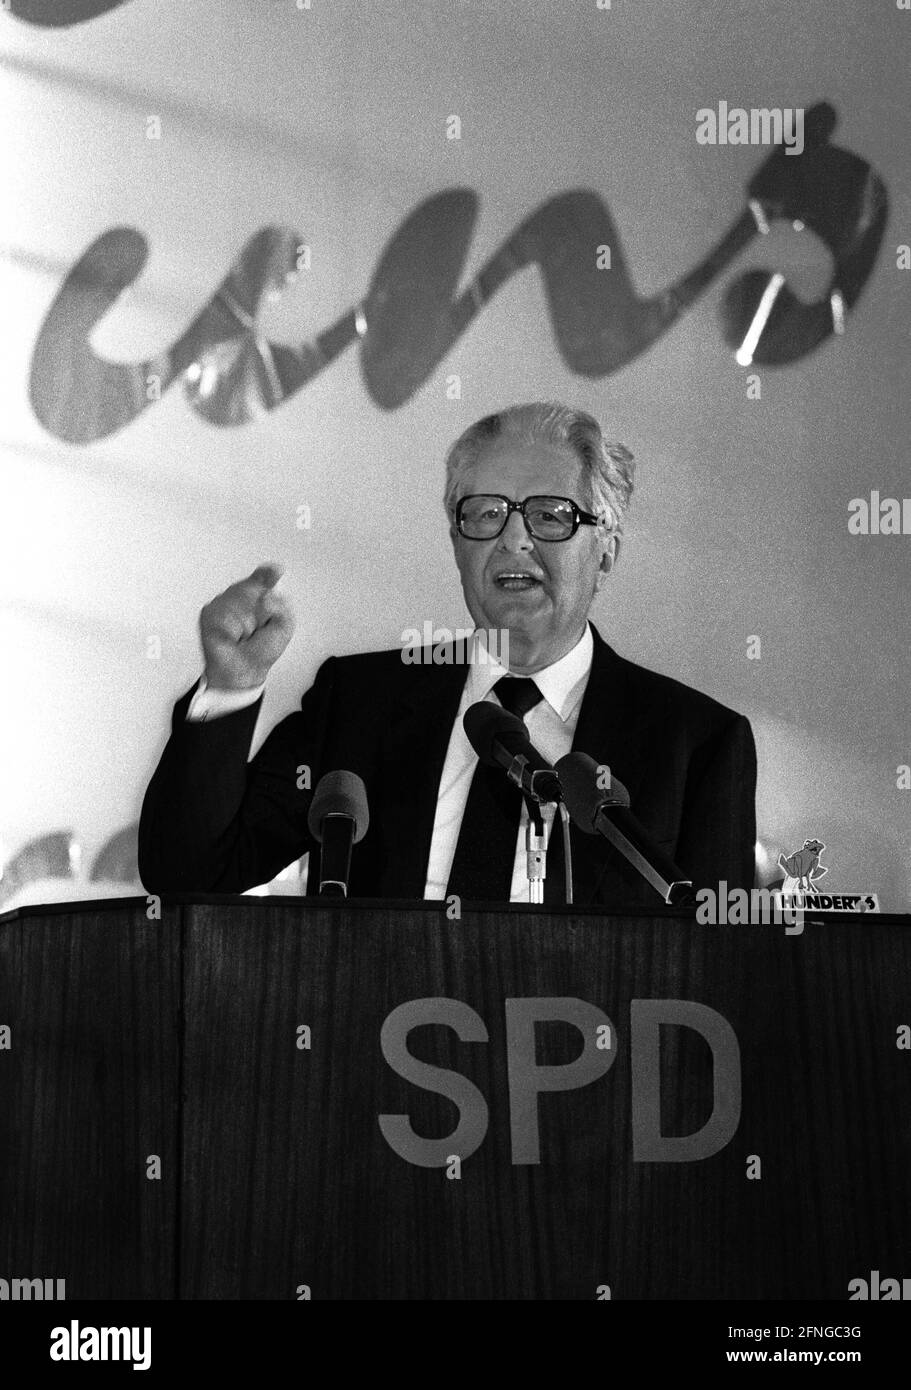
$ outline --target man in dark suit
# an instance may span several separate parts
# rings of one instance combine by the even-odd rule
[[[370,810],[370,830],[354,852],[350,893],[368,897],[526,901],[523,798],[500,771],[479,765],[461,726],[464,709],[481,699],[501,704],[525,720],[532,741],[551,762],[572,748],[584,750],[628,787],[632,808],[652,838],[698,886],[753,887],[756,755],[748,721],[697,691],[624,660],[607,645],[586,615],[615,563],[632,487],[632,455],[621,445],[607,443],[592,416],[554,404],[511,407],[470,427],[449,450],[445,501],[462,588],[476,628],[472,635],[429,651],[401,650],[327,659],[297,711],[279,723],[251,761],[247,760],[266,674],[290,641],[294,625],[286,601],[274,590],[281,570],[266,564],[207,604],[199,619],[206,674],[175,706],[170,738],[145,796],[140,826],[139,861],[142,880],[150,891],[240,892],[265,882],[309,850],[311,885],[318,880],[318,851],[306,824],[313,789],[326,771],[346,768],[365,780]],[[658,904],[656,892],[605,841],[572,830],[575,901],[617,906]],[[544,900],[562,902],[562,850],[559,833],[552,842]]]

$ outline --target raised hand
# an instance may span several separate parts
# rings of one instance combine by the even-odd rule
[[[207,684],[213,688],[229,690],[248,689],[263,684],[269,671],[288,645],[294,630],[294,619],[286,598],[274,591],[283,572],[282,567],[274,564],[259,565],[248,577],[234,583],[202,608],[199,621]]]

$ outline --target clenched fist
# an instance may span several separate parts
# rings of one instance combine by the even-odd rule
[[[199,621],[207,684],[214,688],[226,690],[248,689],[263,684],[270,669],[286,648],[294,632],[294,620],[286,599],[273,591],[283,572],[281,566],[265,564],[256,568],[248,577],[233,584],[202,608]]]

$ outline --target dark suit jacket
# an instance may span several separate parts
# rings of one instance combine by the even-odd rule
[[[369,832],[354,850],[350,891],[353,896],[412,899],[423,897],[439,782],[468,667],[464,664],[406,664],[399,650],[327,659],[296,711],[278,723],[251,761],[247,761],[260,703],[209,722],[186,723],[191,690],[176,703],[169,740],[145,795],[139,830],[139,870],[149,892],[241,892],[266,881],[306,851],[311,851],[310,885],[318,881],[318,849],[306,827],[312,791],[325,771],[348,768],[366,783],[370,814]],[[699,886],[753,887],[754,874],[756,759],[749,721],[705,695],[619,657],[592,627],[595,654],[573,745],[607,766],[629,789],[632,808],[653,838]],[[576,902],[655,906],[661,900],[606,841],[572,829]],[[310,768],[309,790],[298,786],[302,767]]]

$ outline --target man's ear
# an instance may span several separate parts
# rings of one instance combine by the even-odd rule
[[[599,587],[610,573],[616,563],[619,554],[620,544],[620,537],[614,533],[608,537],[601,557],[599,568]]]

